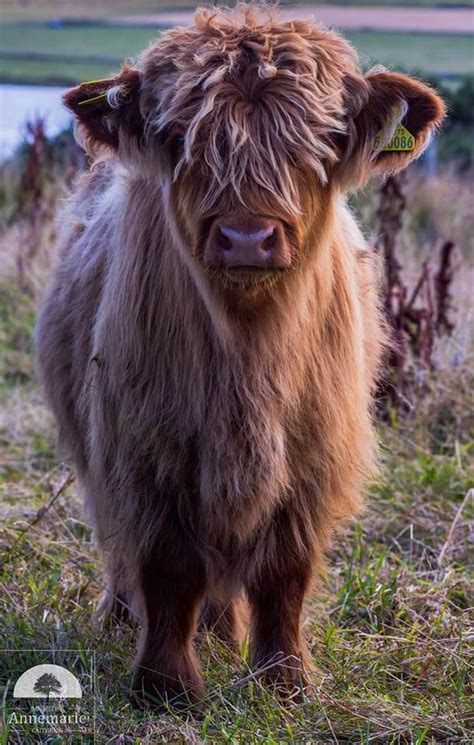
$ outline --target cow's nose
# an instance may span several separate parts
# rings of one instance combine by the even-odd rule
[[[264,267],[270,263],[272,249],[275,245],[275,226],[270,224],[248,229],[241,227],[232,227],[223,223],[219,227],[218,243],[227,268],[242,266],[260,266]]]
[[[206,264],[210,266],[217,266],[229,269],[247,268],[268,270],[285,268],[289,261],[288,249],[283,228],[278,222],[264,219],[242,222],[231,220],[217,220],[212,227],[204,257]]]

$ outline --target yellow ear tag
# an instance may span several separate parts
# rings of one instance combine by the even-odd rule
[[[103,93],[92,98],[79,102],[78,105],[81,106],[87,104],[106,98],[107,94]]]
[[[390,141],[386,144],[381,152],[407,152],[415,150],[415,137],[400,123],[399,123]],[[375,140],[375,147],[377,148],[382,137],[382,133],[381,131],[377,133]]]

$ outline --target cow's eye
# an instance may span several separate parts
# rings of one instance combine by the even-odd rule
[[[177,134],[173,133],[170,133],[167,143],[168,147],[168,151],[172,160],[175,164],[179,162],[183,156],[185,143],[185,135],[181,133]]]

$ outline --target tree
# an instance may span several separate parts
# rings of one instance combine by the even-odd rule
[[[34,687],[34,692],[44,694],[49,698],[52,692],[58,694],[61,690],[62,686],[60,682],[53,674],[49,673],[45,673],[36,680]]]

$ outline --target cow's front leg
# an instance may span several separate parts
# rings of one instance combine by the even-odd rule
[[[136,696],[152,702],[187,703],[196,703],[202,698],[203,684],[198,662],[193,647],[193,642],[198,610],[202,602],[205,589],[205,573],[201,562],[197,556],[175,550],[178,546],[168,546],[169,552],[162,543],[141,568],[141,587],[143,624],[134,671],[133,688]]]
[[[301,633],[300,625],[303,602],[309,586],[312,573],[309,552],[303,548],[304,542],[298,547],[287,542],[290,537],[280,521],[272,529],[265,542],[260,545],[256,556],[258,560],[252,568],[246,587],[251,609],[251,666],[267,684],[275,685],[282,694],[291,694],[305,684],[305,671],[310,667],[306,646]]]

